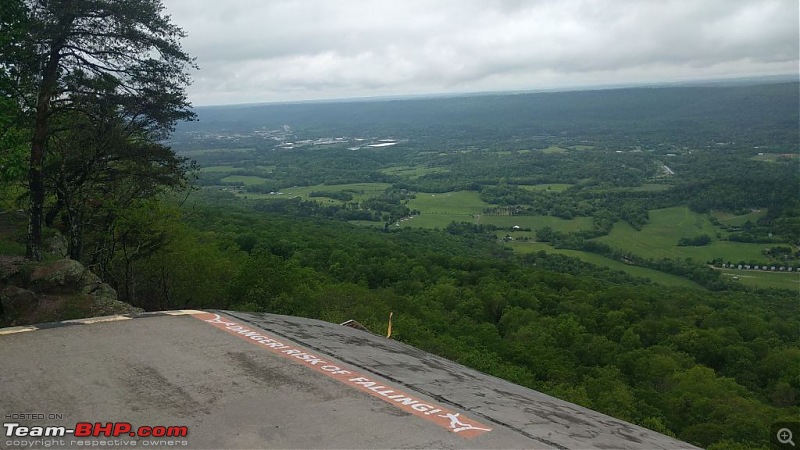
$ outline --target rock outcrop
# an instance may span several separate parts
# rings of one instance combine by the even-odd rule
[[[22,257],[0,256],[0,325],[7,326],[116,314],[135,314],[143,311],[117,299],[116,291],[77,261],[69,259],[63,259],[52,262],[31,262]]]

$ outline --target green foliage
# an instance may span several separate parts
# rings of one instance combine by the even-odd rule
[[[125,249],[125,239],[131,240],[130,236],[146,236],[151,223],[146,217],[159,209],[148,210],[162,194],[186,187],[190,168],[185,160],[176,156],[172,149],[145,139],[133,139],[121,118],[113,114],[103,115],[101,110],[98,117],[76,115],[60,118],[59,123],[68,129],[50,144],[45,172],[46,185],[54,198],[46,203],[46,220],[49,225],[58,227],[65,232],[68,242],[68,252],[71,258],[84,261],[91,265],[99,265],[102,273],[106,271],[118,245]],[[143,216],[141,223],[130,229],[131,218]],[[151,242],[157,242],[159,233],[153,231]],[[143,248],[140,241],[134,248]]]
[[[678,242],[678,246],[704,246],[709,245],[712,241],[711,235],[704,234],[691,238],[681,238]]]
[[[0,151],[0,185],[14,184],[22,182],[27,172],[27,157],[29,153],[29,138],[28,131],[21,127],[19,122],[20,110],[9,98],[0,98]]]
[[[231,283],[230,292],[231,306],[235,310],[238,303],[256,305],[262,311],[268,311],[281,314],[300,315],[304,310],[302,302],[309,292],[314,291],[318,283],[316,271],[298,266],[296,261],[284,259],[265,250],[258,250],[252,254]]]
[[[342,201],[349,201],[353,199],[353,195],[349,192],[337,191],[313,191],[309,193],[309,197],[324,197]]]
[[[352,227],[337,221],[305,220],[253,212],[228,201],[225,211],[200,205],[192,215],[163,229],[174,237],[154,254],[136,262],[138,297],[150,308],[183,307],[223,308],[300,315],[339,323],[353,318],[378,334],[385,332],[389,311],[394,313],[394,338],[478,369],[703,446],[743,445],[755,448],[766,444],[761,429],[784,416],[798,413],[800,358],[800,314],[793,294],[777,292],[752,293],[732,291],[713,293],[698,290],[658,286],[611,271],[604,272],[570,258],[540,252],[518,257],[499,250],[497,242],[456,224],[450,233],[404,229],[392,233]]]
[[[82,178],[64,169],[68,163],[63,156],[58,163],[47,166],[52,147],[57,145],[69,155],[83,151],[85,170],[90,172],[95,161],[109,162],[110,156],[97,150],[118,146],[127,161],[111,160],[109,164],[118,172],[125,172],[125,162],[135,161],[169,134],[177,121],[193,118],[184,90],[189,81],[187,68],[193,66],[192,60],[181,48],[179,41],[184,32],[171,23],[159,0],[123,0],[112,2],[85,0],[57,1],[29,0],[4,2],[0,24],[3,34],[0,47],[0,84],[3,100],[19,108],[13,115],[16,127],[29,130],[29,230],[26,255],[34,259],[41,259],[42,236],[45,202],[48,196],[58,195],[57,205],[67,207],[70,232],[70,256],[80,257],[79,205],[68,200],[72,192],[65,192],[63,180],[68,179],[84,185]],[[2,161],[4,177],[15,175],[17,157],[12,152],[10,161]],[[150,165],[151,172],[158,172],[159,161]],[[82,148],[94,138],[90,151]],[[95,154],[94,159],[86,160],[86,153]],[[4,105],[0,110],[4,117],[8,108]],[[53,179],[63,181],[54,187]],[[6,141],[6,129],[0,135]]]

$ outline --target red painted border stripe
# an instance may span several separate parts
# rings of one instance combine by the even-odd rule
[[[380,399],[404,411],[432,422],[464,438],[472,438],[493,430],[488,427],[440,405],[422,400],[358,372],[313,355],[306,349],[293,343],[278,339],[261,330],[248,327],[229,318],[215,313],[197,312],[192,316],[228,333],[260,346],[274,354],[301,364],[340,382]]]

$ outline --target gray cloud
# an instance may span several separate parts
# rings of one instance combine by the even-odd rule
[[[794,0],[509,0],[493,1],[469,0],[233,0],[226,2],[203,0],[163,0],[174,21],[190,34],[183,44],[201,66],[189,95],[195,104],[283,101],[325,98],[487,90],[543,89],[597,84],[680,80],[696,78],[798,73],[798,2]]]

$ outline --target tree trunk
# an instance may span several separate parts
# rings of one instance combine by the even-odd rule
[[[78,261],[80,261],[83,255],[82,230],[82,224],[79,213],[74,207],[70,206],[68,209],[68,233],[69,237],[68,244],[68,254],[71,259]]]
[[[49,108],[50,96],[46,91],[44,85],[38,100],[34,132],[32,140],[29,167],[29,219],[26,257],[37,261],[41,260],[43,208],[45,193],[43,168],[44,158],[44,151],[47,139],[47,117]]]
[[[29,174],[29,187],[30,193],[28,235],[27,239],[26,256],[30,259],[37,261],[42,260],[42,213],[44,201],[44,191],[43,174],[41,166],[43,159],[43,149],[40,147],[32,147]]]
[[[31,144],[31,153],[29,165],[29,218],[26,257],[39,262],[42,258],[42,228],[45,191],[43,167],[45,149],[48,137],[48,117],[50,104],[57,81],[60,56],[60,48],[52,50],[44,73],[37,101],[34,129]]]

